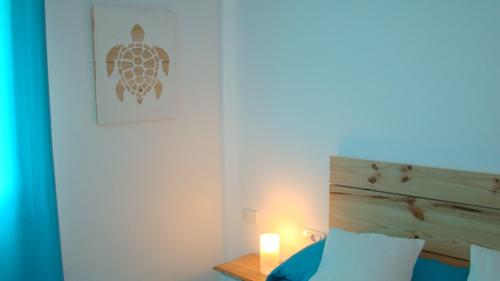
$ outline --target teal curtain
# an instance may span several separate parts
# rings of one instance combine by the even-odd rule
[[[58,281],[63,280],[54,177],[52,153],[46,55],[44,5],[44,0],[0,0],[0,281]]]

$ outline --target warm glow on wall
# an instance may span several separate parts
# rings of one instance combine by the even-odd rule
[[[303,228],[307,228],[313,226],[322,225],[318,222],[327,221],[328,209],[324,210],[313,204],[306,195],[300,193],[299,189],[306,189],[297,182],[292,182],[284,176],[280,177],[273,173],[273,179],[264,184],[266,197],[262,199],[258,206],[260,218],[258,226],[257,233],[268,232],[278,233],[280,237],[280,260],[285,260],[304,247],[308,245],[308,241],[302,235]],[[324,217],[316,214],[321,212],[326,213]]]
[[[280,236],[275,233],[265,233],[260,235],[260,271],[264,274],[268,274],[275,268],[279,265]]]

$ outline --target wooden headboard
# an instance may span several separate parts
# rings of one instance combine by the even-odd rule
[[[410,165],[336,157],[330,157],[330,227],[339,227],[351,231],[380,233],[392,236],[423,239],[427,241],[423,254],[452,264],[464,265],[469,260],[469,244],[475,244],[494,249],[500,250],[500,175],[448,170]]]

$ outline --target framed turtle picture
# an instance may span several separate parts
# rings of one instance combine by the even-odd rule
[[[93,13],[94,21],[94,54],[96,93],[97,121],[99,125],[107,125],[123,123],[174,118],[176,113],[177,96],[175,83],[176,69],[176,32],[173,14],[167,11],[129,8],[100,5],[95,5]]]

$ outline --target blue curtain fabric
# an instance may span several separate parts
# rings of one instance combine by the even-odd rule
[[[46,55],[44,0],[0,0],[0,281],[58,281],[63,280],[52,154]]]

